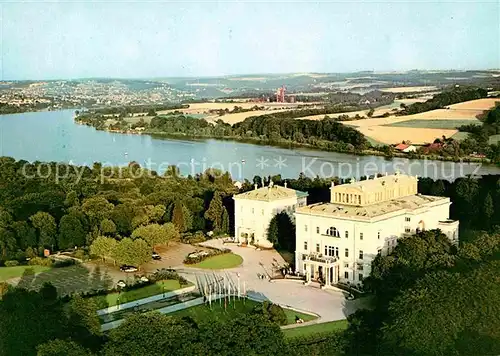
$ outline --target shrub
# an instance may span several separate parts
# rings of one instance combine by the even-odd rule
[[[203,242],[207,240],[205,235],[202,231],[198,231],[194,233],[187,233],[182,235],[181,238],[181,242],[191,244],[195,244]]]
[[[70,266],[74,265],[78,263],[78,261],[71,259],[65,259],[63,260],[58,260],[54,261],[53,266],[53,267],[58,268]]]
[[[288,322],[284,311],[279,305],[271,303],[265,300],[261,305],[256,306],[253,311],[254,314],[258,314],[262,315],[270,321],[279,325],[284,325]]]
[[[35,265],[51,267],[53,263],[51,259],[47,258],[39,257],[35,257],[29,260],[28,265]]]
[[[150,276],[150,280],[154,281],[154,282],[162,280],[177,280],[181,286],[189,284],[189,283],[184,277],[180,276],[177,272],[173,271],[169,271],[164,269],[158,271],[152,275]]]
[[[10,261],[5,261],[5,263],[4,263],[6,267],[11,267],[20,265],[19,264],[19,262],[15,260],[8,260]]]
[[[89,257],[86,252],[82,249],[79,249],[75,251],[73,255],[76,258],[85,261],[89,259]]]
[[[189,254],[184,260],[183,263],[186,264],[196,264],[201,262],[208,258],[219,255],[229,253],[232,251],[229,249],[225,249],[209,248],[209,251],[201,251],[194,253]],[[205,252],[204,254],[200,254],[199,252]]]

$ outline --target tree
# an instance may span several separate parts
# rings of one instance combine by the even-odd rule
[[[229,215],[226,208],[224,206],[223,210],[222,219],[222,226],[221,230],[224,234],[228,234],[230,233],[229,220]]]
[[[63,309],[63,304],[59,299],[54,299],[53,294],[48,286],[43,286],[41,292],[30,291],[20,288],[13,288],[3,295],[0,305],[0,355],[35,355],[37,346],[45,342],[58,338],[65,338],[67,335],[67,319],[64,314]]]
[[[39,237],[39,247],[49,247],[53,249],[55,242],[55,236],[57,230],[55,220],[49,213],[43,212],[40,211],[30,217],[30,220],[35,228],[37,229]]]
[[[494,212],[494,206],[492,198],[490,193],[489,192],[486,196],[486,197],[483,204],[483,213],[486,219],[486,221],[488,224],[489,225],[491,217],[493,216]]]
[[[66,198],[64,204],[69,207],[74,206],[78,206],[79,204],[79,199],[77,193],[74,191],[70,191],[66,194]]]
[[[112,220],[108,219],[103,219],[100,224],[100,228],[99,229],[102,235],[114,235],[116,232],[116,226],[114,222]]]
[[[190,223],[192,223],[192,219],[190,216],[190,212],[185,207],[180,200],[178,200],[174,203],[174,207],[172,213],[172,221],[176,227],[180,232],[184,232],[188,230],[190,227]]]
[[[117,246],[118,242],[113,238],[102,236],[98,236],[92,243],[90,247],[90,251],[91,255],[98,256],[104,260],[107,258],[114,258],[115,254],[115,250]]]
[[[89,219],[90,224],[93,226],[98,226],[100,222],[104,219],[109,217],[114,208],[113,204],[109,203],[104,197],[100,196],[95,196],[84,200],[82,205],[82,209]]]
[[[204,213],[205,218],[211,221],[213,230],[219,232],[222,227],[222,217],[223,211],[222,196],[220,192],[215,192],[215,193],[210,203],[208,210]]]
[[[69,331],[73,336],[73,340],[77,341],[80,344],[93,349],[99,347],[100,343],[100,338],[102,334],[101,330],[101,326],[97,312],[97,307],[93,299],[85,298],[85,299],[78,295],[73,297],[69,304],[67,315],[69,323]]]
[[[113,254],[115,260],[120,264],[139,266],[148,261],[151,260],[151,247],[143,240],[139,238],[134,240],[129,238],[125,238],[117,244]]]
[[[90,350],[84,348],[80,345],[73,341],[67,340],[55,339],[39,345],[37,348],[37,356],[93,356]]]
[[[277,214],[271,219],[267,232],[267,237],[269,241],[273,243],[274,246],[278,248],[285,249],[288,251],[293,252],[295,251],[295,226],[290,217],[286,212],[282,212]]]
[[[109,341],[106,345],[104,354],[110,356],[121,355],[125,356],[148,355],[158,355],[165,354],[165,350],[168,350],[168,354],[173,356],[196,355],[201,355],[200,351],[204,348],[200,339],[199,341],[196,329],[189,322],[179,319],[170,317],[153,311],[152,313],[134,314],[125,320],[126,321],[109,333]]]
[[[25,221],[17,221],[12,223],[11,228],[15,236],[18,245],[23,251],[29,247],[33,247],[37,246],[37,239],[36,230],[32,227]]]
[[[140,238],[147,242],[150,247],[154,248],[158,245],[163,244],[167,244],[172,237],[166,227],[158,224],[149,224],[151,225],[141,226],[134,230],[131,236],[134,239]]]
[[[414,287],[405,291],[392,302],[389,309],[390,317],[383,329],[383,338],[392,348],[397,347],[403,351],[408,350],[418,355],[446,355],[455,354],[462,355],[475,354],[482,355],[500,353],[500,318],[500,285],[494,279],[500,275],[500,261],[495,261],[463,273],[457,273],[442,271],[430,273],[416,283]]]
[[[62,249],[66,249],[71,248],[77,246],[84,246],[86,241],[86,233],[80,220],[78,217],[72,214],[67,214],[62,217],[59,223],[58,248]]]

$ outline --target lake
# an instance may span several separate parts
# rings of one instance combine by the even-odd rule
[[[372,156],[357,156],[348,154],[301,149],[289,149],[241,143],[232,141],[204,140],[195,141],[187,140],[159,139],[144,135],[121,134],[98,131],[91,127],[75,124],[73,120],[73,110],[26,113],[0,116],[0,156],[9,156],[30,161],[52,161],[91,166],[93,162],[101,162],[106,165],[115,165],[124,166],[134,160],[142,166],[162,173],[168,165],[177,165],[183,174],[194,174],[199,173],[210,167],[218,168],[230,172],[235,180],[251,179],[256,175],[264,176],[278,174],[285,178],[295,178],[302,172],[309,176],[331,177],[336,176],[347,178],[386,172],[390,174],[398,171],[414,175],[452,180],[469,174],[481,175],[488,174],[500,174],[500,168],[492,165],[486,165],[425,160],[410,160],[399,158],[388,160],[382,157]]]

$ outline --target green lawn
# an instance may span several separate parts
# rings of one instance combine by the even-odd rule
[[[456,120],[452,119],[440,120],[415,120],[411,120],[392,123],[383,126],[396,127],[424,128],[441,129],[455,129],[460,126],[472,124],[481,125],[481,122],[478,120]]]
[[[34,265],[36,266],[24,266],[4,267],[0,267],[0,282],[5,281],[9,279],[23,276],[26,270],[31,269],[32,269],[33,273],[35,274],[47,271],[51,269],[51,267],[42,266],[38,266]]]
[[[238,315],[250,313],[254,308],[260,304],[260,302],[242,298],[241,300],[236,299],[235,303],[231,300],[225,309],[224,304],[224,300],[213,302],[211,308],[207,305],[200,305],[189,308],[168,314],[169,316],[184,317],[188,316],[193,318],[195,321],[199,321],[214,318],[221,321],[229,320],[238,317]],[[314,320],[317,317],[307,314],[301,313],[288,309],[283,308],[287,319],[287,324],[295,323],[295,316],[297,316],[305,321]]]
[[[166,280],[162,281],[159,281],[154,284],[149,285],[136,289],[119,293],[118,292],[110,293],[106,295],[91,297],[97,304],[99,309],[117,305],[119,300],[120,304],[122,304],[136,300],[172,291],[178,289],[187,287],[193,285],[191,284],[181,286],[177,280]]]
[[[347,320],[339,320],[341,321],[336,321],[324,323],[314,324],[308,326],[296,327],[298,328],[284,329],[283,332],[285,337],[288,338],[300,337],[317,336],[323,334],[328,334],[335,331],[339,331],[347,329],[348,325]]]
[[[210,257],[199,263],[191,265],[189,265],[190,267],[206,269],[224,269],[233,268],[239,266],[243,262],[243,258],[236,254],[230,253],[227,253],[211,257]]]

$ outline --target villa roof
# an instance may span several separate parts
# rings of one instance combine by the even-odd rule
[[[268,186],[255,189],[250,191],[235,195],[234,198],[237,199],[244,199],[266,201],[272,201],[289,198],[296,197],[298,198],[303,197],[307,197],[308,193],[277,185]]]
[[[331,203],[319,203],[297,208],[296,214],[303,214],[324,216],[351,219],[368,220],[391,213],[401,211],[402,213],[415,210],[423,207],[436,205],[448,202],[449,203],[450,199],[446,197],[430,196],[417,194],[366,206],[353,206]]]
[[[375,177],[374,179],[370,179],[359,181],[345,185],[339,185],[332,188],[332,189],[341,188],[354,188],[361,191],[376,191],[382,188],[385,188],[403,183],[404,182],[412,181],[412,182],[416,181],[417,177],[407,175],[399,174],[395,174],[379,177]]]
[[[407,148],[411,146],[406,144],[401,143],[397,145],[396,144],[395,149],[403,151],[402,150],[408,149]]]

